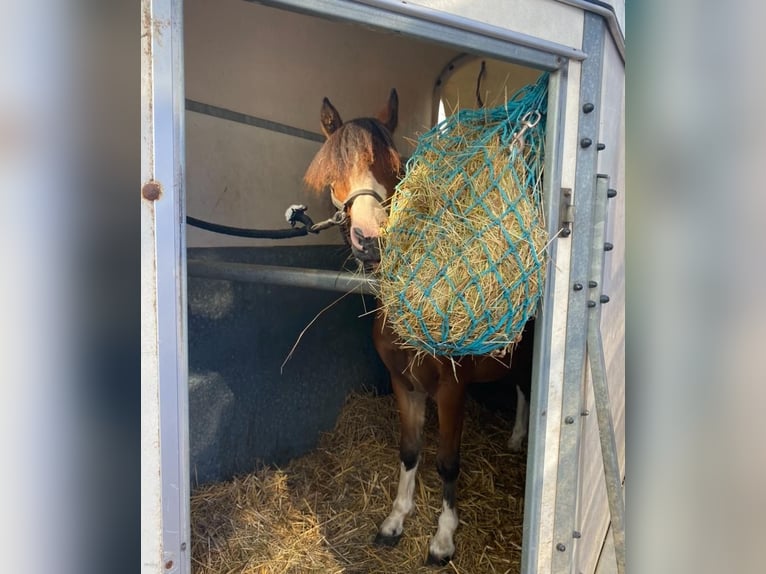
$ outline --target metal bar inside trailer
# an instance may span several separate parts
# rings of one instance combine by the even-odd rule
[[[205,278],[270,284],[276,285],[311,288],[345,293],[355,291],[366,294],[375,294],[377,290],[377,282],[373,279],[347,272],[339,272],[324,270],[256,264],[237,263],[196,259],[188,259],[187,264],[187,269],[190,276]]]

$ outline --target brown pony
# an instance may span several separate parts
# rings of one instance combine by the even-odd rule
[[[374,319],[373,338],[376,349],[389,372],[401,419],[400,476],[397,495],[391,512],[381,525],[375,539],[378,544],[395,545],[403,532],[403,520],[412,511],[415,480],[421,447],[427,396],[436,402],[439,425],[439,442],[436,460],[437,469],[443,483],[443,503],[436,534],[430,541],[428,563],[445,564],[452,558],[455,548],[453,537],[458,524],[456,505],[456,484],[460,466],[459,453],[468,383],[494,381],[510,377],[509,364],[490,357],[464,357],[455,361],[428,356],[415,360],[414,352],[401,347],[397,337],[387,324],[381,312]],[[333,203],[348,216],[348,239],[354,256],[370,270],[380,261],[379,242],[382,228],[387,222],[386,200],[391,197],[402,174],[402,165],[391,136],[398,123],[398,95],[392,90],[387,105],[377,118],[361,118],[344,123],[335,107],[325,97],[321,110],[321,128],[327,139],[308,168],[305,178],[306,184],[319,192],[329,186]],[[523,393],[517,384],[517,416],[509,446],[519,451],[527,431],[528,406]],[[515,354],[531,358],[530,337],[526,335]]]

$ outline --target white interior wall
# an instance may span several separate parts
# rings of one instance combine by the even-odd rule
[[[434,81],[446,63],[458,54],[454,50],[349,24],[292,13],[239,0],[222,0],[216,3],[190,0],[185,3],[185,64],[186,98],[319,133],[319,112],[323,96],[329,97],[344,119],[374,115],[385,105],[391,88],[397,88],[400,102],[399,123],[395,138],[401,153],[410,154],[411,146],[407,141],[430,127]],[[329,199],[306,191],[301,179],[320,143],[192,112],[186,112],[187,214],[226,225],[272,229],[285,227],[284,212],[289,203],[303,203],[309,206],[309,215],[317,222],[333,212]],[[188,246],[275,245],[274,241],[228,237],[188,227]],[[283,240],[279,244],[340,243],[340,234],[331,229],[319,235]]]
[[[523,86],[536,82],[542,71],[497,60],[475,57],[464,63],[458,64],[443,85],[440,92],[441,99],[445,101],[445,109],[448,115],[454,110],[460,108],[477,108],[476,93],[477,81],[481,68],[482,61],[486,64],[485,72],[480,85],[480,93],[485,107],[489,108],[503,104],[513,93]]]

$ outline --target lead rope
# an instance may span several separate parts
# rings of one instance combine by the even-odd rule
[[[378,192],[372,189],[360,189],[352,192],[344,202],[339,201],[331,189],[331,199],[337,210],[330,218],[316,223],[306,214],[307,206],[300,204],[289,205],[285,213],[285,219],[292,227],[288,229],[272,230],[264,230],[227,226],[210,222],[187,216],[186,221],[189,225],[217,233],[234,236],[254,238],[279,239],[304,236],[310,233],[316,234],[331,227],[344,225],[348,218],[346,211],[357,197],[368,195],[383,203],[384,199]],[[299,223],[303,226],[295,227]]]
[[[339,210],[328,219],[316,223],[305,213],[307,209],[305,205],[293,204],[285,212],[286,221],[292,226],[288,229],[268,230],[235,227],[223,225],[202,220],[190,216],[186,216],[186,224],[216,233],[240,237],[274,239],[282,239],[305,236],[309,233],[316,234],[323,230],[343,224],[347,217],[344,211]],[[303,224],[296,228],[298,223]]]

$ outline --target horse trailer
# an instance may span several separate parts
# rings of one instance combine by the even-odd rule
[[[579,0],[405,0],[224,0],[142,0],[142,182],[141,197],[142,281],[142,574],[192,573],[191,498],[193,486],[224,481],[254,470],[261,461],[281,465],[315,447],[320,434],[332,428],[348,394],[363,389],[390,393],[389,377],[371,343],[373,299],[345,293],[371,293],[370,281],[342,270],[348,253],[338,231],[309,232],[284,220],[290,205],[318,221],[333,214],[329,198],[307,190],[302,176],[325,138],[319,130],[319,107],[327,96],[348,119],[379,110],[393,87],[399,99],[396,147],[407,157],[418,137],[457,109],[499,105],[518,89],[548,73],[543,202],[549,237],[547,274],[536,317],[519,565],[507,571],[565,573],[624,572],[625,384],[625,77],[624,2]],[[232,236],[187,225],[187,216],[235,228],[271,230],[290,239]]]

